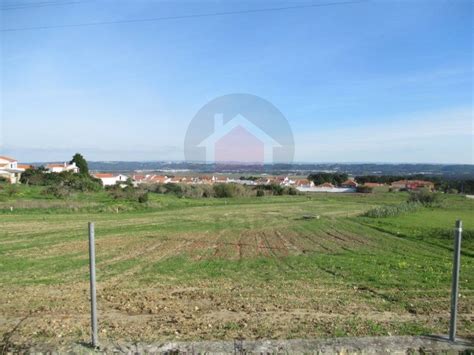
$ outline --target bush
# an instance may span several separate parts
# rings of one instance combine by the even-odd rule
[[[285,189],[285,192],[289,195],[298,195],[300,193],[296,188],[292,187],[289,187]]]
[[[214,184],[213,187],[214,193],[216,198],[229,198],[241,196],[244,196],[246,191],[244,187],[240,185],[236,184]]]
[[[277,195],[277,196],[285,194],[284,193],[284,188],[281,186],[276,184],[272,184],[270,185],[273,195]]]
[[[51,173],[45,172],[44,168],[30,168],[25,170],[20,179],[21,183],[29,185],[48,186],[68,186],[71,190],[82,191],[98,191],[102,189],[102,183],[100,179],[96,179],[89,175],[77,174],[71,172]]]
[[[214,197],[214,191],[212,187],[213,186],[207,185],[200,185],[200,187],[202,190],[202,197],[208,198],[213,197]]]
[[[415,212],[422,206],[420,203],[414,202],[409,202],[398,205],[392,206],[383,206],[374,208],[370,210],[363,214],[363,216],[373,218],[378,218],[391,217],[399,215],[403,213]]]
[[[139,194],[138,201],[140,203],[146,203],[148,201],[149,195],[148,197],[148,192],[146,192],[144,193],[140,195]]]
[[[70,195],[70,191],[67,187],[63,186],[50,186],[41,192],[45,195],[50,195],[55,197],[58,198],[64,198],[69,196]]]
[[[132,186],[127,186],[123,188],[118,185],[114,185],[108,189],[110,196],[117,200],[123,200],[136,201],[142,203],[148,202],[148,197],[147,192],[140,188],[135,188]]]
[[[220,198],[226,198],[250,196],[256,196],[261,197],[267,194],[278,195],[297,195],[301,193],[294,187],[283,187],[277,184],[260,186],[249,186],[233,183],[223,183],[211,185],[202,184],[202,185],[175,184],[170,183],[165,184],[159,184],[146,186],[148,191],[161,194],[172,194],[178,197],[203,198],[209,198],[213,197]]]
[[[436,204],[440,202],[440,198],[439,194],[431,192],[427,190],[418,190],[420,191],[415,191],[410,193],[410,195],[408,199],[408,202],[413,202],[420,203],[427,206],[431,206]]]
[[[373,188],[368,186],[362,185],[360,185],[356,187],[356,192],[359,193],[371,193],[373,192]]]
[[[14,195],[18,194],[19,190],[17,185],[13,184],[7,185],[6,192],[9,197],[13,197]]]
[[[71,189],[84,192],[91,191],[98,191],[102,189],[102,183],[100,179],[95,179],[88,175],[82,175],[70,173],[59,173],[66,175],[61,177],[63,184],[70,187]]]

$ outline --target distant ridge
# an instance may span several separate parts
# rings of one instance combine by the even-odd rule
[[[353,175],[418,175],[471,178],[474,178],[474,165],[464,164],[421,164],[403,163],[399,164],[383,163],[305,163],[283,164],[268,164],[264,165],[231,163],[227,164],[192,163],[188,162],[158,161],[136,162],[132,161],[89,161],[89,168],[94,171],[115,172],[131,172],[139,170],[146,171],[162,171],[215,173],[239,173],[298,174],[304,175],[310,172],[320,171],[335,172],[343,172]],[[40,165],[43,163],[36,163],[33,165]]]

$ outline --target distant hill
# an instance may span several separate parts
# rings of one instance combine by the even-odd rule
[[[336,172],[343,172],[353,175],[416,175],[420,174],[430,176],[437,176],[463,178],[474,178],[474,165],[412,164],[338,163],[267,164],[263,166],[247,164],[217,164],[219,165],[200,163],[178,162],[164,162],[160,161],[150,162],[127,162],[123,161],[105,162],[98,161],[89,163],[90,170],[113,172],[152,171],[184,172],[187,171],[199,173],[257,173],[280,174],[298,174],[305,175],[311,172],[319,171]]]

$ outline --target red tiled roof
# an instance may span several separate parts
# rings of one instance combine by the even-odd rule
[[[111,178],[115,176],[111,173],[95,173],[97,174],[92,174],[94,177],[99,178]]]
[[[341,184],[344,185],[357,186],[357,183],[353,180],[347,179],[349,180],[347,180]]]
[[[25,169],[25,170],[30,168],[34,168],[33,167],[32,165],[24,164],[17,164],[17,167],[21,169]]]
[[[168,178],[165,176],[154,175],[149,178],[152,181],[164,181]]]
[[[15,160],[15,159],[4,156],[0,156],[0,159],[5,160],[11,162],[15,162],[18,160]]]

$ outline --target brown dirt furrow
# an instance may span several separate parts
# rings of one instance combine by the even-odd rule
[[[303,253],[308,252],[320,252],[324,251],[330,253],[335,252],[336,250],[332,248],[329,247],[318,240],[319,235],[318,234],[308,235],[306,233],[302,233],[300,236],[310,243],[312,245],[307,249],[303,249]]]
[[[294,239],[292,235],[291,237],[289,232],[285,232],[285,235],[279,231],[278,230],[274,232],[280,239],[285,248],[288,250],[288,253],[298,254],[302,253],[301,249],[290,239]]]

